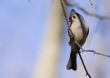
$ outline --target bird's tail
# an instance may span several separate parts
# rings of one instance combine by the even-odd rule
[[[74,51],[72,49],[71,52],[69,60],[67,65],[67,69],[70,70],[70,69],[77,70],[77,59],[76,52],[72,52]]]

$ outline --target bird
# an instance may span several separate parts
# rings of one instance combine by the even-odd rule
[[[69,35],[69,40],[70,38],[69,43],[69,44],[71,48],[71,51],[69,60],[67,65],[67,69],[70,70],[71,69],[75,71],[77,70],[77,57],[78,51],[79,53],[82,46],[83,46],[86,40],[89,33],[89,28],[86,23],[83,17],[73,9],[72,9],[70,13],[69,18],[70,26],[69,27],[72,33],[68,33]],[[77,45],[75,42],[75,41],[78,43]],[[80,44],[80,48],[79,46]]]

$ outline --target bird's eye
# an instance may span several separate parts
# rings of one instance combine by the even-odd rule
[[[73,18],[76,18],[74,15]]]

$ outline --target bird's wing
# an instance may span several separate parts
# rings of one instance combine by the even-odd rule
[[[84,25],[82,26],[83,30],[85,30],[87,32],[84,33],[87,37],[89,33],[89,28],[86,23],[84,19],[81,15],[77,13],[78,16],[80,21],[81,25]]]

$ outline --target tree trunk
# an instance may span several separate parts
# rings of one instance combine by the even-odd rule
[[[60,54],[59,50],[60,44],[61,35],[63,28],[63,19],[62,15],[63,17],[62,11],[61,4],[60,6],[60,1],[58,0],[54,0],[52,4],[52,8],[51,9],[49,18],[48,23],[48,31],[46,35],[46,40],[45,38],[44,46],[42,48],[41,54],[42,54],[40,58],[40,63],[39,61],[38,69],[34,70],[36,71],[38,72],[35,72],[34,78],[56,78],[57,67],[59,58],[59,52]]]

